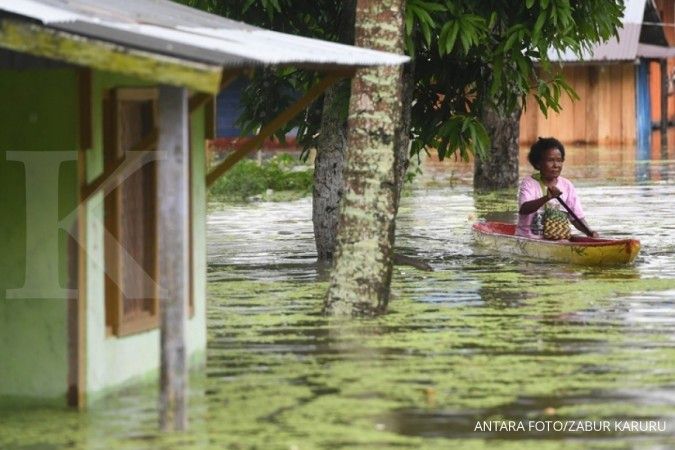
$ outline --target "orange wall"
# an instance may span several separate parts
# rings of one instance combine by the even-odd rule
[[[635,66],[631,63],[620,63],[601,66],[581,65],[568,65],[562,69],[562,73],[568,83],[572,86],[581,99],[574,102],[565,95],[561,100],[561,113],[550,111],[547,118],[540,111],[535,100],[531,95],[527,97],[526,108],[521,118],[520,131],[521,144],[533,143],[539,136],[554,136],[565,143],[588,144],[634,144],[636,140]]]
[[[662,21],[665,25],[663,28],[666,38],[670,46],[675,46],[675,15],[675,0],[656,0],[655,4]],[[651,107],[651,117],[653,122],[659,122],[661,118],[660,109],[661,88],[660,73],[660,67],[657,61],[650,64],[650,85]],[[671,81],[669,88],[668,102],[669,120],[675,119],[675,84]],[[675,59],[668,59],[668,73],[671,79],[675,76]]]
[[[660,64],[657,62],[651,62],[649,66],[650,76],[651,115],[652,122],[659,122],[661,117],[660,107],[661,95],[661,73]],[[669,120],[675,120],[675,80],[672,79],[675,77],[675,59],[668,59],[668,74],[670,74],[671,81],[669,83],[667,102],[668,104],[668,116]]]

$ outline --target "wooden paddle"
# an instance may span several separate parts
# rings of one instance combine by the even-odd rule
[[[580,226],[582,230],[588,237],[592,237],[593,235],[592,231],[581,221],[571,209],[562,199],[560,196],[556,196],[558,197],[555,197],[558,201],[567,211],[570,215]]]

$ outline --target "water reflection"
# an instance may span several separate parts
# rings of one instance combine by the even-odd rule
[[[665,159],[661,157],[660,150],[654,146],[646,154],[640,154],[636,148],[631,146],[584,146],[566,145],[566,157],[563,175],[576,183],[612,185],[651,181],[659,183],[669,183],[675,171],[675,145],[671,146]],[[432,156],[424,161],[424,172],[421,177],[427,185],[444,186],[470,185],[472,181],[473,162],[462,162],[452,158],[441,161]],[[527,160],[528,147],[521,147],[519,155],[519,164],[521,176],[531,173],[533,169]],[[671,140],[675,138],[675,130],[671,130],[672,134]]]
[[[577,183],[590,222],[606,236],[639,236],[644,250],[634,266],[608,269],[585,268],[516,260],[478,253],[471,244],[469,224],[478,219],[515,221],[515,192],[507,190],[488,194],[474,194],[470,186],[470,164],[427,160],[424,173],[402,201],[398,224],[397,247],[430,261],[436,270],[430,274],[403,267],[396,267],[391,312],[371,334],[358,341],[341,340],[342,349],[320,378],[338,376],[325,404],[348,404],[356,397],[373,414],[368,418],[358,414],[358,426],[349,433],[352,445],[358,441],[357,435],[376,434],[370,438],[383,446],[415,442],[406,438],[423,439],[429,447],[444,447],[443,440],[508,439],[516,441],[529,435],[475,434],[475,420],[490,418],[596,418],[669,417],[675,414],[675,407],[669,399],[675,396],[675,339],[675,323],[668,315],[675,292],[675,229],[670,201],[675,189],[670,182],[675,166],[670,161],[645,164],[636,161],[634,149],[569,149],[564,174]],[[296,241],[296,253],[310,255],[313,243],[309,237],[308,211],[303,219],[300,209],[311,205],[300,202],[293,205],[292,226],[308,239]],[[626,438],[615,434],[565,435],[544,432],[544,439],[576,438],[581,442],[611,439],[621,441]],[[346,362],[351,345],[370,358],[372,366],[354,365]],[[231,263],[230,273],[244,271],[248,277],[261,279],[275,274]],[[670,435],[640,436],[644,444],[667,445]],[[307,265],[302,273],[285,271],[297,280],[312,279],[314,269]],[[659,391],[661,401],[646,401]],[[320,357],[298,352],[315,361]],[[228,256],[211,253],[214,260]],[[645,176],[636,177],[637,166]]]
[[[473,194],[474,200],[474,205],[477,217],[490,221],[513,223],[517,223],[517,200],[516,202],[517,192],[513,189],[507,189],[487,193],[477,192]]]

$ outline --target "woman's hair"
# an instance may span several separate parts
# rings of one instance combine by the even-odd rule
[[[552,148],[558,149],[560,152],[564,162],[565,156],[565,149],[562,143],[558,140],[552,137],[545,138],[539,137],[537,141],[532,145],[528,154],[528,160],[535,169],[541,161],[544,152]]]

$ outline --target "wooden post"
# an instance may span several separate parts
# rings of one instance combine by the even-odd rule
[[[188,195],[189,191],[188,99],[186,89],[162,85],[159,92],[158,192],[159,274],[161,323],[160,414],[160,426],[162,430],[185,430],[187,426],[187,395],[188,379],[185,333],[187,317],[187,302],[189,283],[188,261],[189,237]]]
[[[668,114],[668,74],[667,59],[661,59],[660,62],[661,84],[660,101],[660,126],[661,148],[661,159],[668,159],[668,139],[667,135],[668,129],[668,123],[669,119]]]

